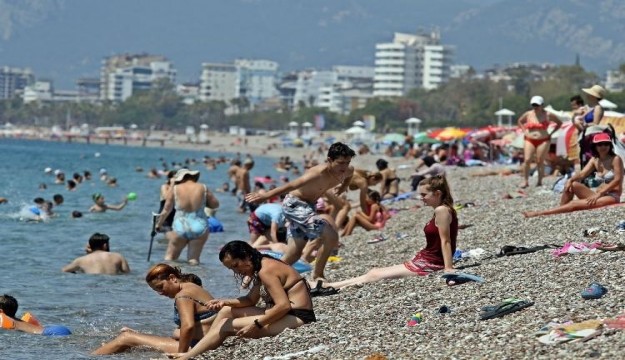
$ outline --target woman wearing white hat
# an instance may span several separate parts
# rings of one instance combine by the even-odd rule
[[[156,224],[156,229],[159,230],[175,205],[176,212],[172,226],[172,231],[167,232],[168,246],[164,260],[176,260],[186,245],[188,245],[188,260],[190,264],[198,264],[201,252],[209,234],[208,220],[204,210],[205,207],[215,208],[219,207],[219,202],[205,185],[197,182],[200,175],[199,171],[194,171],[187,169],[179,169],[173,179],[173,183],[165,199],[165,204]]]
[[[524,181],[521,185],[522,189],[529,186],[529,171],[533,156],[535,155],[538,173],[538,178],[536,186],[541,186],[544,175],[544,162],[549,150],[551,135],[561,127],[562,123],[558,117],[544,110],[544,99],[540,96],[532,96],[530,103],[533,109],[526,112],[518,119],[518,125],[524,132],[524,161],[522,165],[522,169]],[[555,122],[556,126],[550,133],[548,129],[551,122]]]

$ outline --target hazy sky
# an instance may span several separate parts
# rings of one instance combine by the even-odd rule
[[[101,61],[106,56],[126,52],[135,53],[146,52],[168,56],[178,70],[178,81],[197,81],[202,62],[229,62],[237,58],[259,58],[277,61],[282,71],[309,68],[328,68],[333,65],[373,65],[375,43],[392,41],[393,32],[414,32],[418,29],[439,28],[444,42],[456,47],[456,63],[467,63],[479,69],[498,63],[519,61],[564,63],[573,61],[576,48],[567,40],[577,38],[582,46],[586,40],[576,33],[577,25],[562,30],[551,28],[553,14],[564,16],[562,23],[577,24],[563,11],[543,8],[554,3],[577,4],[583,4],[572,0],[537,1],[533,0],[201,0],[22,0],[0,0],[0,65],[31,67],[37,76],[52,78],[59,88],[73,88],[75,79],[81,76],[98,77]],[[600,68],[600,62],[593,61],[584,64]],[[590,31],[588,42],[596,41],[594,32]],[[523,24],[518,28],[512,23],[516,19]],[[493,13],[505,18],[495,20]],[[564,38],[556,37],[562,31]]]

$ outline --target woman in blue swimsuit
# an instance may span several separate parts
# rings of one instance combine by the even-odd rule
[[[174,184],[166,196],[165,203],[155,228],[159,231],[174,206],[176,211],[171,231],[167,232],[168,246],[164,260],[177,260],[184,248],[188,243],[188,260],[190,264],[198,265],[202,249],[209,236],[208,220],[203,208],[208,207],[214,209],[219,207],[219,202],[204,184],[198,183],[199,171],[193,171],[186,169],[180,169],[173,178]]]
[[[182,274],[179,268],[164,264],[157,264],[151,268],[146,276],[146,281],[151,288],[161,295],[174,299],[174,321],[178,327],[171,338],[141,333],[131,329],[124,327],[116,338],[95,350],[92,354],[97,355],[105,355],[123,352],[134,347],[143,346],[154,348],[166,353],[187,351],[190,347],[196,344],[209,330],[216,313],[209,308],[209,302],[215,298],[201,286],[201,281],[195,274]]]

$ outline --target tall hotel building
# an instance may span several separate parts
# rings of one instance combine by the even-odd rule
[[[373,95],[377,97],[392,97],[405,96],[410,90],[418,88],[428,89],[434,89],[449,79],[453,48],[447,45],[440,45],[440,34],[435,31],[429,34],[413,34],[395,33],[393,42],[376,44],[374,86]]]
[[[278,63],[273,61],[265,60],[243,59],[237,59],[232,64],[214,63],[203,63],[200,81],[200,100],[205,101],[210,101],[217,100],[226,102],[237,98],[246,98],[252,107],[260,103],[277,95],[276,82]]]
[[[137,91],[146,90],[150,90],[154,82],[159,79],[167,79],[173,84],[176,78],[176,71],[173,67],[172,63],[162,56],[143,54],[133,55],[129,54],[110,56],[103,60],[103,65],[101,69],[100,90],[100,99],[119,102],[125,100]]]
[[[16,93],[21,92],[28,86],[33,84],[35,80],[33,72],[29,69],[15,68],[4,66],[0,68],[0,100],[10,99],[16,95]]]

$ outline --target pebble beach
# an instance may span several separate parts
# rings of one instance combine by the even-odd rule
[[[530,247],[547,244],[562,245],[567,242],[587,242],[624,243],[625,233],[616,232],[616,224],[625,219],[624,206],[527,219],[521,212],[552,207],[559,203],[559,195],[550,191],[555,178],[546,178],[543,186],[524,189],[525,197],[507,199],[506,194],[519,194],[520,175],[475,177],[471,174],[498,169],[490,166],[486,168],[446,168],[455,203],[472,205],[458,210],[459,223],[468,227],[459,231],[457,248],[466,252],[477,248],[486,251],[481,257],[462,260],[455,265],[467,267],[461,270],[484,277],[485,283],[471,282],[451,287],[436,273],[429,276],[385,281],[342,289],[337,295],[313,298],[318,322],[292,330],[288,330],[275,337],[251,340],[230,337],[219,349],[203,354],[200,359],[497,359],[571,359],[584,358],[619,359],[625,346],[625,336],[622,330],[604,330],[602,334],[585,342],[574,342],[546,345],[537,340],[536,332],[547,323],[613,318],[625,311],[625,297],[623,269],[625,251],[602,252],[554,257],[549,249],[521,255],[494,257],[506,245]],[[341,238],[340,261],[330,263],[325,272],[330,283],[361,275],[371,268],[401,264],[425,246],[423,228],[434,212],[419,200],[412,198],[386,205],[397,212],[382,231],[387,240],[373,244],[366,243],[381,232],[356,228],[353,235]],[[234,149],[257,156],[279,157],[288,154],[296,161],[316,148],[265,149],[276,139],[251,136],[248,146],[231,146],[237,138],[230,136],[214,136],[210,145],[183,144],[180,140],[165,143],[165,147],[227,152]],[[480,321],[480,308],[495,305],[510,297],[534,302],[534,306],[494,319]],[[386,158],[402,180],[401,191],[409,191],[409,177],[415,162],[402,158]],[[599,300],[584,300],[579,294],[592,282],[600,282],[609,292]],[[354,167],[373,170],[377,159],[385,156],[371,154],[354,157]],[[583,237],[584,230],[594,227],[608,231],[591,239]],[[414,313],[421,313],[421,322],[412,328],[405,324]],[[444,305],[451,311],[442,315],[438,311]],[[351,200],[356,200],[357,193],[350,193]]]
[[[466,251],[479,248],[486,250],[481,259],[468,258],[455,265],[468,267],[463,270],[484,277],[484,284],[471,282],[449,288],[439,274],[373,283],[343,289],[336,295],[313,298],[318,322],[293,330],[288,330],[276,337],[253,340],[229,338],[221,348],[203,354],[203,359],[482,359],[504,359],[621,358],[625,342],[623,330],[604,330],[603,334],[587,341],[546,345],[537,341],[536,331],[549,322],[581,321],[616,317],[625,310],[625,294],[622,270],[624,263],[623,252],[601,252],[591,255],[579,254],[554,257],[549,250],[513,256],[482,258],[497,254],[503,245],[528,246],[602,240],[607,243],[621,242],[624,235],[615,231],[616,224],[625,217],[621,206],[554,216],[525,219],[520,212],[556,206],[560,197],[550,191],[554,178],[547,178],[543,186],[526,188],[527,198],[505,199],[504,194],[517,191],[521,179],[518,175],[504,176],[471,177],[482,168],[448,168],[448,174],[455,203],[475,203],[458,211],[460,225],[472,225],[459,231],[457,248]],[[326,274],[330,282],[364,274],[369,268],[399,264],[413,256],[424,244],[423,227],[432,215],[432,209],[423,207],[419,200],[410,199],[389,204],[387,207],[399,210],[382,231],[388,240],[374,244],[366,243],[378,233],[357,228],[353,235],[341,239],[340,261],[329,264]],[[481,307],[497,304],[509,297],[535,302],[533,306],[499,318],[481,321],[479,317]],[[608,288],[608,293],[599,300],[583,300],[579,293],[595,280]],[[583,238],[583,229],[599,227],[609,232],[594,239]],[[422,322],[410,328],[405,324],[415,312],[421,312]],[[452,311],[443,315],[437,312],[441,306],[447,306]],[[409,170],[399,170],[398,175],[404,179],[409,175]],[[368,156],[358,159],[364,165]],[[407,161],[393,159],[396,165]]]

